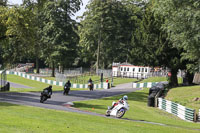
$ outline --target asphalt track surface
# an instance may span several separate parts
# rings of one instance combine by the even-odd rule
[[[129,93],[138,90],[140,90],[140,88],[132,88],[132,83],[126,83],[128,84],[123,84],[113,88],[109,89],[96,90],[92,91],[87,90],[75,91],[70,91],[68,96],[64,96],[62,91],[59,91],[53,92],[51,99],[49,99],[43,103],[40,103],[40,92],[27,92],[23,93],[13,92],[4,92],[0,93],[0,101],[2,102],[6,102],[14,104],[25,105],[38,107],[52,109],[66,111],[80,113],[90,115],[98,116],[103,117],[107,117],[103,114],[99,114],[94,112],[79,110],[79,109],[67,106],[69,102],[78,101],[87,100],[103,98],[104,97],[108,97],[117,95]],[[144,123],[169,127],[173,127],[193,130],[200,131],[200,129],[193,128],[189,128],[178,126],[170,125],[161,123],[157,123],[148,121],[141,120],[137,120],[125,118],[120,118],[129,121],[139,122]],[[116,119],[118,119],[114,117],[110,117],[108,118]],[[117,98],[116,101],[118,100]]]
[[[26,86],[24,85],[11,82],[8,83],[10,83],[10,87],[17,88],[34,88],[32,87]],[[0,85],[1,87],[1,83],[0,81]]]
[[[66,104],[70,102],[77,101],[87,100],[103,98],[104,97],[109,97],[111,96],[123,94],[139,90],[139,88],[132,88],[132,83],[128,83],[128,84],[119,85],[119,86],[109,89],[104,89],[91,91],[87,90],[75,91],[70,91],[68,96],[64,96],[63,93],[63,91],[57,91],[52,93],[51,99],[49,99],[43,103],[40,103],[40,96],[41,92],[4,92],[0,93],[0,101],[2,102],[6,102],[16,104],[32,106],[59,110],[63,110],[73,112],[78,112],[87,114],[92,112],[87,112],[72,108],[70,108],[66,107]]]

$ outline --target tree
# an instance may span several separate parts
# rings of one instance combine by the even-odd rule
[[[200,21],[199,23],[200,17],[200,1],[194,0],[184,0],[180,1],[174,0],[158,0],[160,1],[156,1],[155,5],[156,5],[154,9],[157,15],[164,16],[165,16],[165,20],[161,28],[168,32],[168,39],[172,41],[174,46],[180,49],[184,49],[184,53],[182,53],[182,59],[188,59],[191,63],[187,63],[187,69],[193,72],[200,70],[200,47],[199,43],[200,39]]]
[[[42,11],[44,7],[44,4],[48,1],[46,0],[36,0],[38,1],[32,0],[23,0],[23,6],[30,11],[33,12],[33,15],[31,16],[33,20],[32,22],[32,26],[33,24],[35,28],[35,32],[32,34],[35,36],[31,36],[34,38],[34,43],[31,48],[32,52],[31,56],[32,55],[33,55],[35,59],[36,65],[36,72],[39,73],[39,59],[41,59],[41,55],[42,51],[41,47],[42,43],[41,40],[41,36],[39,34],[40,28],[41,30],[42,16]]]
[[[109,0],[105,0],[101,1],[97,0],[93,0],[87,7],[87,11],[83,14],[81,24],[79,28],[79,32],[80,40],[79,44],[81,48],[81,53],[82,53],[81,57],[83,61],[82,64],[88,64],[88,66],[96,66],[96,69],[103,68],[107,68],[111,67],[113,61],[127,61],[127,54],[129,49],[129,45],[131,38],[131,18],[130,20],[131,15],[130,13],[122,2],[123,1]]]
[[[33,43],[34,42],[33,37],[34,28],[32,25],[32,12],[25,9],[25,8],[15,6],[17,7],[7,8],[1,8],[1,19],[2,17],[1,25],[4,27],[2,31],[1,32],[1,37],[2,35],[1,41],[3,42],[1,47],[3,50],[2,54],[4,61],[4,63],[8,63],[10,64],[15,63],[22,60],[23,58],[28,56],[30,53],[31,48],[30,47]]]
[[[7,6],[7,1],[9,0],[0,0],[0,6]]]
[[[68,67],[73,65],[74,60],[77,56],[76,51],[76,45],[78,42],[78,36],[76,32],[76,23],[75,21],[71,19],[71,15],[80,9],[80,1],[74,0],[73,1],[69,0],[61,0],[57,1],[52,1],[46,2],[42,11],[41,17],[42,21],[40,33],[43,46],[42,47],[42,55],[48,65],[49,64],[52,68],[52,76],[55,76],[54,72],[55,66],[59,65],[63,67],[66,66]]]
[[[143,15],[141,21],[138,26],[138,28],[134,34],[133,38],[132,39],[132,45],[133,49],[132,49],[130,58],[132,59],[132,63],[136,63],[140,65],[146,65],[154,67],[156,66],[165,67],[169,68],[172,74],[172,75],[169,80],[169,84],[172,86],[176,86],[178,85],[177,78],[177,74],[178,70],[185,67],[185,63],[184,61],[179,58],[181,58],[181,54],[183,51],[183,49],[178,49],[175,47],[173,47],[173,42],[168,39],[168,35],[166,31],[161,29],[161,27],[165,19],[164,17],[157,16],[155,15],[153,10],[154,6],[154,1],[150,1],[140,8],[142,8]]]

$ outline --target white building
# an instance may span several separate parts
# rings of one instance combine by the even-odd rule
[[[121,63],[123,64],[117,63],[113,63],[112,70],[113,76],[118,77],[124,77],[139,78],[147,78],[147,77],[150,72],[151,68],[149,67],[141,66],[137,66],[127,63]]]

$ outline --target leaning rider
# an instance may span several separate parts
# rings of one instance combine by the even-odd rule
[[[114,104],[110,109],[111,110],[117,105],[120,103],[123,104],[124,102],[124,101],[128,100],[128,96],[126,95],[124,95],[121,99],[117,100],[119,101],[115,103]]]
[[[44,89],[43,91],[43,93],[46,89],[48,93],[48,97],[51,98],[52,92],[52,85],[50,85],[50,86]]]

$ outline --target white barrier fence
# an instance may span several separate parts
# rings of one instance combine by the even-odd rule
[[[172,102],[168,100],[166,100],[162,98],[158,98],[158,108],[166,111],[169,113],[173,114],[184,120],[191,121],[195,121],[197,120],[196,115],[196,113],[194,109],[191,109],[181,105],[174,102]]]
[[[132,86],[134,88],[152,88],[150,87],[154,86],[159,82],[148,82],[144,83],[133,83]]]
[[[64,86],[65,82],[61,82],[50,80],[45,79],[43,78],[37,77],[30,75],[26,74],[23,72],[18,72],[6,71],[7,74],[11,74],[23,77],[28,79],[37,81],[42,82],[48,84],[60,86]],[[73,83],[71,86],[71,88],[88,88],[88,84],[79,84]],[[102,88],[107,89],[109,88],[105,88],[108,86],[107,83],[101,83],[99,84],[94,84],[94,89]]]
[[[198,120],[199,123],[200,121],[200,110],[199,108]]]

